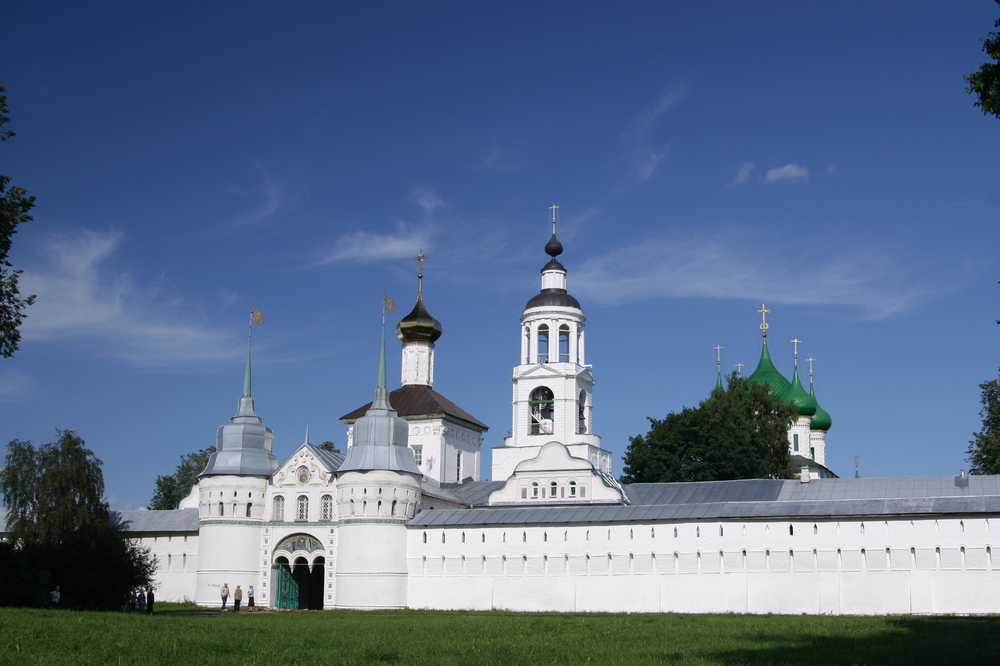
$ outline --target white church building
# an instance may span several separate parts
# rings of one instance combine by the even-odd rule
[[[689,483],[620,484],[613,475],[611,455],[594,431],[595,373],[586,349],[586,318],[579,302],[570,294],[554,220],[539,292],[529,299],[512,334],[520,337],[520,355],[512,377],[511,433],[493,452],[489,479],[481,478],[483,436],[488,427],[434,388],[435,345],[443,329],[425,307],[421,273],[416,304],[396,327],[402,345],[401,386],[390,392],[386,383],[384,325],[374,400],[342,416],[348,430],[346,452],[305,441],[282,463],[272,455],[273,433],[256,412],[248,351],[243,390],[236,414],[218,429],[216,449],[194,489],[178,510],[122,512],[131,535],[156,555],[158,598],[220,606],[220,587],[254,589],[258,607],[327,609],[502,609],[532,611],[810,613],[1000,613],[1000,476],[837,478],[825,467],[829,415],[799,380],[797,357],[792,382],[775,369],[767,347],[766,327],[760,363],[750,380],[768,384],[795,408],[796,419],[789,431],[790,453],[803,470],[798,478]]]

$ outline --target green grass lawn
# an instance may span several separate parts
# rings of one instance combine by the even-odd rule
[[[135,614],[16,609],[0,609],[0,663],[35,664],[294,664],[304,663],[497,664],[757,664],[909,664],[1000,663],[1000,617],[881,618],[851,617],[711,615],[655,615],[392,612],[365,613],[333,612],[230,613],[199,616],[183,615],[190,610],[175,608],[150,616]]]

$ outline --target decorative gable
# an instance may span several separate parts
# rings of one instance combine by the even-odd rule
[[[334,470],[317,456],[310,445],[303,443],[279,468],[272,477],[272,484],[281,487],[303,487],[326,486],[331,484]]]
[[[536,457],[520,462],[502,488],[490,494],[489,505],[518,504],[579,504],[584,503],[623,504],[628,502],[623,489],[613,478],[596,470],[589,461],[572,455],[567,447],[559,442],[553,441],[542,446]]]

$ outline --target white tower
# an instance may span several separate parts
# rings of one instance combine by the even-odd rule
[[[199,560],[195,596],[196,604],[213,606],[221,605],[220,588],[227,584],[231,595],[239,584],[245,591],[258,581],[260,571],[259,552],[266,491],[269,479],[278,466],[272,453],[273,433],[255,413],[251,379],[251,339],[249,335],[243,390],[236,416],[217,429],[216,447],[198,481],[199,513]],[[251,314],[250,330],[261,321],[259,313],[254,309]]]
[[[415,513],[419,504],[421,474],[407,445],[409,425],[389,405],[386,383],[384,337],[385,313],[383,309],[377,386],[372,406],[353,424],[353,443],[337,473],[337,499],[341,524],[338,530],[335,608],[370,609],[404,608],[407,604],[406,523]]]
[[[402,343],[401,374],[401,386],[418,385],[432,386],[434,380],[435,358],[435,344],[442,333],[442,326],[428,311],[424,302],[423,291],[423,265],[426,258],[422,251],[417,256],[418,266],[418,293],[416,302],[411,312],[401,319],[397,327],[397,335]]]
[[[528,301],[522,314],[520,332],[521,346],[520,363],[513,370],[512,430],[502,446],[492,449],[492,480],[506,480],[519,462],[536,456],[542,445],[554,440],[565,444],[574,456],[589,460],[599,471],[611,473],[611,454],[602,449],[600,437],[593,433],[593,386],[595,382],[591,366],[586,362],[585,329],[586,318],[579,303],[567,290],[567,271],[557,258],[564,250],[557,236],[557,204],[551,210],[552,235],[544,248],[550,259],[541,270],[541,291]]]

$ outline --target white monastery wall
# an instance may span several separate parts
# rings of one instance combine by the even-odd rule
[[[175,602],[193,602],[198,566],[199,538],[197,534],[163,534],[161,535],[146,535],[131,540],[142,547],[148,548],[150,552],[156,559],[156,569],[153,579],[156,599],[160,601]]]
[[[864,614],[903,613],[1000,613],[1000,565],[994,552],[1000,543],[1000,518],[971,518],[826,521],[727,522],[497,527],[408,530],[409,607],[433,609],[501,609],[535,611],[710,612]]]

